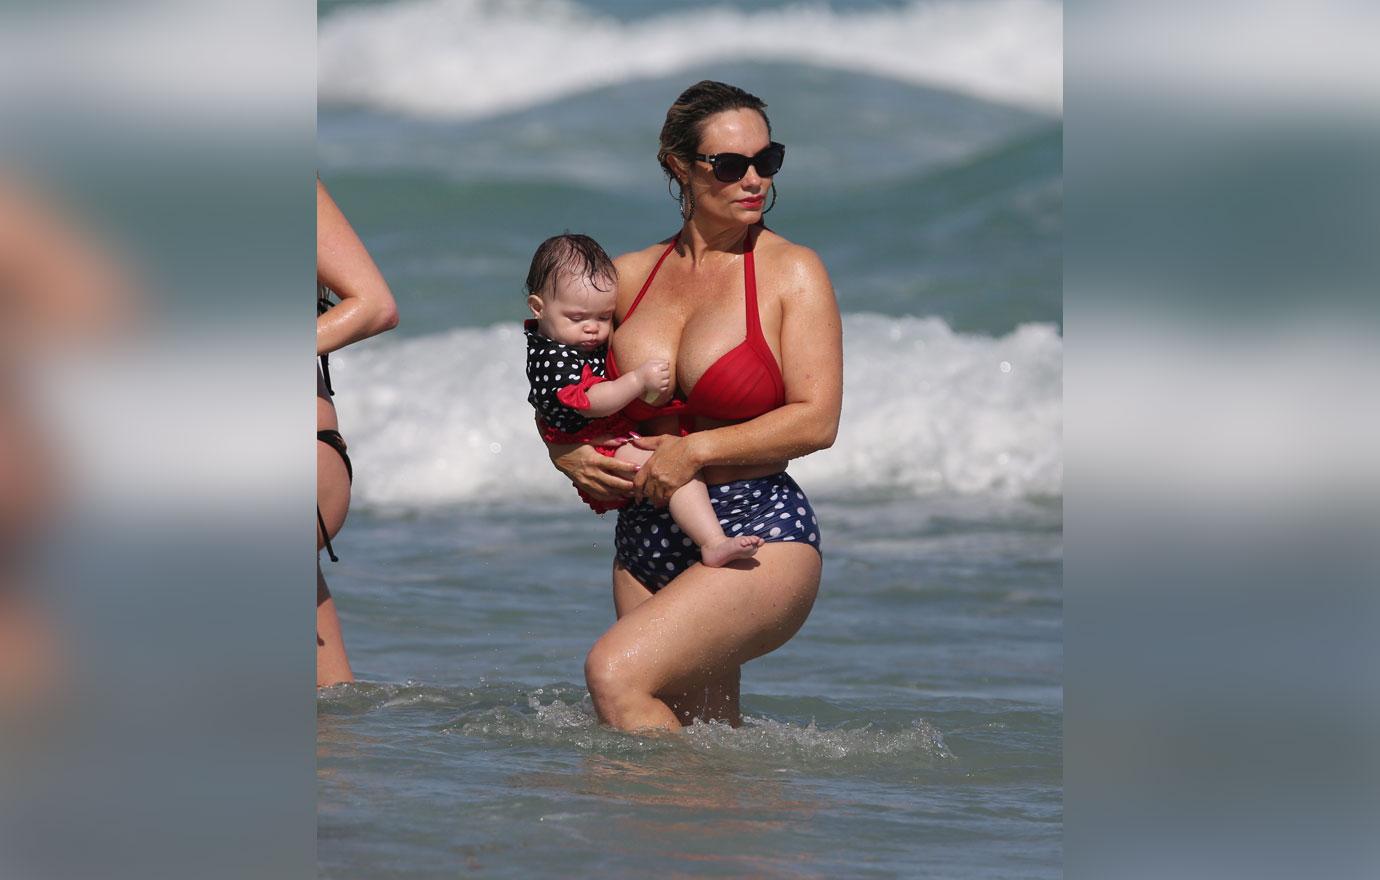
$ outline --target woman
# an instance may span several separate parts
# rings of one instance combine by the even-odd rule
[[[773,143],[763,101],[734,86],[707,81],[688,88],[668,111],[657,157],[681,205],[682,229],[674,238],[618,258],[619,290],[609,370],[658,358],[671,362],[676,398],[628,408],[645,437],[635,442],[655,453],[639,470],[585,446],[551,448],[553,463],[587,494],[607,501],[631,494],[633,503],[619,511],[613,584],[617,621],[594,645],[586,659],[586,678],[599,719],[621,729],[677,729],[697,718],[738,724],[740,665],[783,644],[804,624],[820,582],[819,530],[803,492],[783,473],[788,460],[831,446],[837,432],[842,392],[841,319],[827,273],[816,254],[763,227],[762,216],[774,202],[772,179],[784,157],[784,146]],[[760,534],[767,540],[755,557],[719,569],[694,564],[665,509],[668,497],[701,470],[726,531]]]
[[[61,450],[71,440],[56,436],[42,420],[42,389],[30,383],[60,359],[83,353],[117,335],[137,307],[127,267],[78,220],[62,209],[52,197],[29,183],[0,174],[0,725],[20,717],[31,723],[51,703],[54,690],[64,685],[63,645],[43,593],[45,585],[38,562],[45,546],[53,548],[52,529],[61,513]]]
[[[319,313],[317,323],[318,380],[317,385],[317,552],[325,547],[335,561],[331,540],[342,526],[348,510],[352,469],[338,426],[327,369],[327,355],[347,345],[394,328],[398,322],[396,305],[388,286],[352,228],[318,178],[317,184],[318,294],[324,300],[326,291],[335,293],[341,302]],[[338,616],[318,560],[317,627],[317,687],[354,681],[342,639]]]

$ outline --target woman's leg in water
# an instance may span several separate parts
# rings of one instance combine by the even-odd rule
[[[740,668],[736,666],[707,676],[692,689],[676,693],[657,693],[657,697],[673,711],[682,725],[688,725],[696,720],[724,722],[736,727],[742,722],[739,707]],[[651,598],[653,594],[615,560],[613,578],[616,615],[620,618],[643,602]]]
[[[812,546],[779,541],[762,546],[754,559],[736,561],[722,568],[691,567],[658,592],[629,608],[592,648],[586,660],[586,677],[600,720],[623,730],[653,728],[680,729],[681,715],[657,695],[678,695],[689,703],[713,701],[726,710],[723,692],[741,664],[783,645],[803,624],[817,595],[821,568],[820,556]],[[616,595],[621,583],[626,605],[633,604],[621,571],[615,575]],[[736,699],[731,708],[736,717]]]
[[[343,642],[338,615],[318,561],[316,629],[317,643],[317,686],[322,687],[354,680]],[[334,448],[318,440],[317,502],[329,536],[333,539],[342,526],[348,512],[350,489],[349,477],[343,461]],[[317,529],[317,550],[319,554],[324,545],[319,523]]]

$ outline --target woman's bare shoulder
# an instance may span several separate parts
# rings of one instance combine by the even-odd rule
[[[817,252],[806,246],[795,243],[768,229],[763,229],[754,247],[759,262],[765,263],[773,278],[784,282],[793,287],[829,287],[829,280],[827,270]]]
[[[639,250],[631,251],[614,258],[613,262],[621,277],[626,272],[635,272],[644,268],[649,272],[652,265],[664,250],[670,239],[668,238]]]
[[[670,241],[669,238],[645,248],[620,255],[613,260],[618,277],[618,285],[620,297],[620,306],[626,307],[622,300],[630,295],[629,291],[635,292],[641,285]]]

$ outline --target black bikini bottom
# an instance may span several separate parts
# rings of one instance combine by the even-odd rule
[[[347,470],[347,475],[351,483],[353,482],[353,473],[352,464],[346,450],[347,446],[343,437],[337,429],[326,429],[317,431],[317,441],[325,443],[336,451],[341,458]],[[317,505],[318,523],[323,542],[331,561],[338,562],[339,558],[334,553],[321,511]]]

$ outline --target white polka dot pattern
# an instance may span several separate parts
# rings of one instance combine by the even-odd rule
[[[813,509],[797,485],[785,472],[710,487],[710,501],[727,535],[756,534],[768,542],[802,542],[820,550],[819,532]],[[645,504],[622,508],[619,512],[615,536],[616,557],[638,580],[654,592],[668,584],[679,574],[700,561],[700,551],[687,536],[677,543],[661,540],[655,553],[651,549],[653,542],[643,535],[656,535],[665,527],[672,532],[679,532],[668,511]],[[782,498],[794,499],[796,510],[783,512]]]
[[[574,347],[555,342],[539,334],[535,329],[525,326],[524,331],[527,341],[527,375],[530,386],[528,400],[548,426],[565,433],[576,434],[592,421],[559,401],[557,393],[561,388],[579,382],[584,368],[587,364],[595,376],[605,376],[606,346],[587,354]]]

